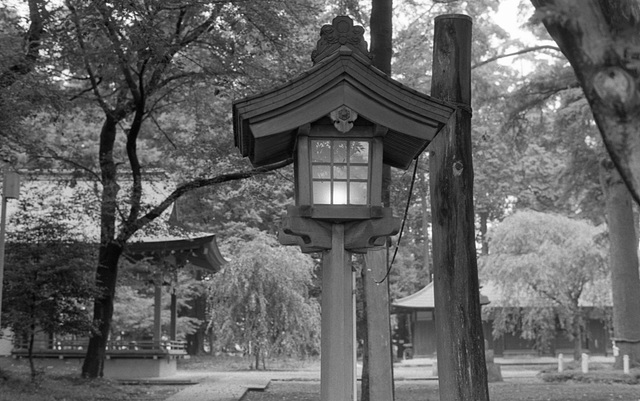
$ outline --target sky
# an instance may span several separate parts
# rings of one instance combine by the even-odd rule
[[[527,22],[526,20],[530,15],[524,17],[520,16],[518,8],[520,1],[518,0],[501,1],[498,11],[494,16],[494,20],[504,29],[512,35],[512,37],[522,40],[524,42],[529,44],[536,41],[532,33],[522,28],[522,25]],[[534,12],[532,8],[531,13]]]

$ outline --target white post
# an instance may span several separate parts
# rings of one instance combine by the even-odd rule
[[[563,372],[564,368],[563,354],[561,353],[559,353],[558,356],[558,372],[561,373]]]
[[[629,374],[630,372],[630,360],[629,355],[624,355],[623,358],[623,366],[624,374]]]
[[[589,369],[589,355],[585,353],[583,353],[582,356],[582,373],[588,373]]]
[[[2,198],[0,208],[0,255],[0,313],[2,309],[3,286],[4,266],[5,242],[6,213],[7,203],[8,199],[19,199],[19,177],[17,173],[11,172],[5,172],[3,180],[3,185]]]

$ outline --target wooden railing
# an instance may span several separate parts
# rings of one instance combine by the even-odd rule
[[[174,341],[170,340],[164,341],[145,340],[141,341],[124,341],[116,340],[107,342],[106,351],[107,358],[139,358],[174,356],[178,357],[186,355],[186,342],[182,341]],[[88,343],[88,339],[83,340],[43,340],[35,341],[33,349],[33,355],[37,357],[57,357],[61,358],[76,357],[82,357],[85,355]],[[28,355],[28,342],[15,342],[13,347],[12,354],[17,357],[24,357]]]

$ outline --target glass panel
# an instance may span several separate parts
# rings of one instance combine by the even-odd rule
[[[368,203],[367,188],[367,183],[363,182],[350,182],[350,204],[361,205],[365,205]]]
[[[342,179],[346,180],[347,178],[347,166],[345,165],[336,165],[338,166],[334,166],[333,170],[334,174],[333,178],[336,179]]]
[[[331,192],[330,181],[313,181],[313,203],[318,204],[331,204]]]
[[[367,163],[369,154],[369,143],[364,141],[352,141],[350,145],[350,163]]]
[[[351,166],[350,171],[350,179],[358,179],[367,180],[368,178],[368,167],[364,166]]]
[[[334,182],[333,185],[333,204],[347,204],[347,183],[345,182]]]
[[[312,178],[317,179],[331,179],[331,167],[328,165],[313,165],[312,168]]]
[[[320,162],[331,163],[330,155],[331,157],[331,141],[327,140],[311,140],[311,156],[312,162]]]
[[[347,164],[347,141],[337,140],[333,142],[333,157],[334,155],[333,163],[342,163]]]
[[[368,189],[369,169],[368,165],[369,159],[370,143],[362,140],[354,140],[310,139],[312,190],[313,203],[326,205],[330,204],[341,205],[351,204],[356,205],[365,205],[369,203]]]

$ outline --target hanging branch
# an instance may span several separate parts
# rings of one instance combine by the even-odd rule
[[[558,47],[549,45],[541,45],[527,48],[514,52],[500,55],[492,57],[488,59],[472,65],[471,69],[474,69],[492,62],[501,59],[536,51],[548,49],[546,50],[554,50],[560,52],[560,50]]]

